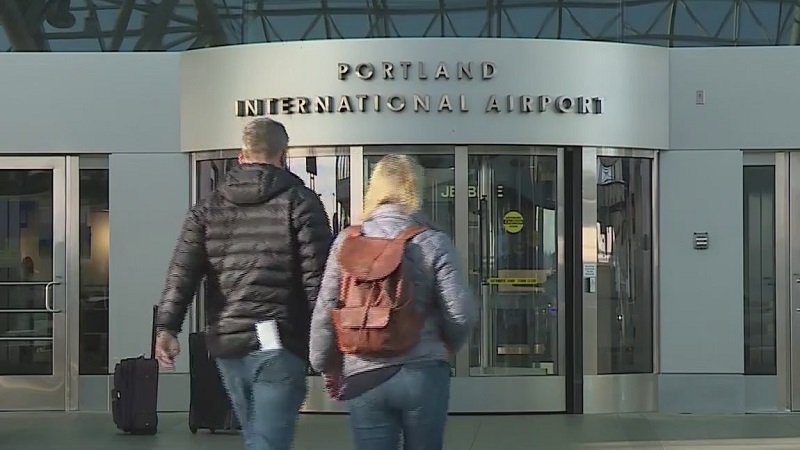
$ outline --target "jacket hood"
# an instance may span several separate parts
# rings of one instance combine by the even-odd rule
[[[303,181],[290,171],[266,164],[243,164],[229,171],[223,184],[219,187],[219,191],[223,198],[235,204],[241,205],[265,203],[293,187],[304,185]]]
[[[441,231],[440,227],[421,211],[418,211],[411,214],[406,213],[400,206],[394,205],[382,205],[377,207],[365,222],[365,226],[369,221],[378,225],[384,223],[399,222],[411,225],[421,225],[433,230]]]

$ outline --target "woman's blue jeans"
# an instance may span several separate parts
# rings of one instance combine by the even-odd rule
[[[394,376],[378,386],[357,397],[346,402],[350,415],[350,420],[355,448],[359,450],[397,450],[402,435],[404,444],[403,448],[407,450],[442,450],[449,402],[450,384],[450,365],[442,360],[430,362],[407,364]]]

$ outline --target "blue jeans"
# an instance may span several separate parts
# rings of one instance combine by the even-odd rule
[[[241,358],[218,358],[217,362],[224,383],[236,414],[242,426],[246,450],[290,450],[292,446],[299,410],[305,398],[306,392],[306,362],[286,350],[276,350],[267,352],[257,351]]]
[[[430,362],[407,364],[395,375],[383,383],[361,395],[346,402],[350,415],[350,420],[355,448],[359,450],[397,450],[402,433],[404,443],[403,448],[407,450],[442,450],[449,403],[450,383],[450,365],[443,361]]]

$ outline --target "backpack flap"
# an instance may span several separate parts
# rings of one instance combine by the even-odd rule
[[[385,332],[388,327],[391,316],[390,308],[373,306],[367,307],[354,306],[337,308],[331,311],[331,317],[337,336],[337,347],[343,354],[352,354],[375,353],[381,350],[385,344],[387,337]]]
[[[337,328],[341,328],[358,330],[363,329],[381,329],[386,327],[389,323],[391,308],[387,307],[367,306],[361,307],[344,307],[333,311],[333,320]]]
[[[396,270],[402,261],[404,248],[404,242],[389,239],[371,238],[360,236],[351,236],[343,241],[338,254],[338,261],[343,271],[354,277],[359,281],[373,281],[383,279],[387,277]]]

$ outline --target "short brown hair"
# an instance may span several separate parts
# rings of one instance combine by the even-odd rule
[[[284,125],[277,121],[267,118],[257,118],[247,123],[244,127],[242,135],[242,153],[248,157],[260,157],[275,158],[280,156],[288,148],[289,138]]]

